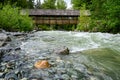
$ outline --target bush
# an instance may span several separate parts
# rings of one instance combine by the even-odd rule
[[[27,16],[28,15],[22,15],[24,16],[20,16],[18,20],[19,22],[19,30],[22,31],[29,31],[33,30],[33,26],[32,19]]]
[[[3,6],[3,7],[0,12],[0,26],[1,28],[6,30],[9,31],[29,31],[33,29],[33,26],[32,28],[33,24],[32,19],[27,16],[29,15],[20,15],[19,10],[19,8],[12,8],[12,6],[10,5],[7,5]]]

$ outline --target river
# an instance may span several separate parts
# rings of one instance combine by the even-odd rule
[[[13,80],[18,80],[18,79],[23,80],[32,80],[36,77],[37,79],[34,80],[120,80],[120,34],[114,34],[97,32],[93,33],[85,32],[62,31],[38,31],[36,32],[30,33],[25,36],[21,37],[17,37],[11,36],[12,41],[8,44],[12,46],[12,47],[16,46],[16,45],[20,47],[20,50],[14,51],[9,52],[7,57],[3,55],[3,62],[0,64],[2,65],[6,64],[6,59],[8,64],[8,62],[14,62],[16,67],[12,70],[12,73],[10,73],[5,76],[7,78],[6,80],[11,76],[11,74],[17,79]],[[45,69],[35,69],[34,67],[34,63],[39,60],[48,60],[51,65],[53,65],[49,68]],[[56,54],[54,52],[55,50],[63,48],[63,47],[67,47],[70,51],[70,54],[66,55],[62,55]],[[17,73],[18,69],[22,76],[18,78],[17,78],[18,76],[13,75],[13,70]],[[14,56],[18,55],[17,56],[17,57]],[[22,79],[25,78],[27,79]]]
[[[32,56],[34,55],[38,56],[38,54],[36,53],[47,51],[51,51],[57,48],[59,48],[65,46],[69,48],[70,50],[70,54],[66,56],[62,56],[62,61],[63,59],[66,63],[68,61],[74,65],[74,68],[79,69],[80,67],[80,66],[84,65],[86,69],[85,68],[83,72],[85,72],[91,76],[89,79],[92,80],[120,80],[120,34],[115,34],[103,33],[97,32],[99,33],[80,32],[76,32],[68,31],[70,32],[64,31],[40,31],[33,34],[32,35],[26,42],[22,43],[21,47],[26,53],[27,54]],[[53,57],[57,57],[56,55],[52,55]],[[82,71],[82,69],[79,70]],[[80,65],[81,64],[83,65]]]

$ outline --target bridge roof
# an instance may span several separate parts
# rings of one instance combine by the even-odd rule
[[[30,16],[79,16],[80,15],[80,11],[78,10],[59,10],[45,9],[29,9],[28,12]],[[22,13],[26,12],[24,11],[26,10],[22,10]]]

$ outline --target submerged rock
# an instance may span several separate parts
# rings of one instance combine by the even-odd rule
[[[3,52],[0,51],[0,61],[2,56],[3,56]]]
[[[49,68],[50,66],[49,62],[46,60],[42,60],[38,61],[34,64],[35,68],[39,69],[42,68]]]
[[[0,78],[3,78],[5,73],[4,72],[0,72]]]
[[[1,47],[0,50],[0,61],[2,57],[5,53],[11,52],[9,51],[13,50],[10,48]]]
[[[11,41],[10,37],[9,37],[5,34],[4,33],[0,33],[0,47],[6,45],[8,41]]]
[[[30,76],[28,80],[43,80],[40,76],[34,75],[32,76]]]
[[[4,47],[0,48],[0,53],[6,53],[11,51],[13,49],[11,48],[7,48]]]
[[[7,62],[13,60],[18,60],[20,58],[19,55],[15,54],[7,54],[3,56],[2,60],[5,62]]]
[[[16,32],[12,32],[8,34],[11,35],[18,37],[16,36],[26,36],[28,34],[26,33]]]
[[[10,72],[5,75],[5,80],[19,80],[17,76],[14,72]]]
[[[20,80],[29,80],[27,78],[23,78]]]
[[[14,50],[15,51],[21,50],[21,48],[19,47],[14,48],[10,47],[1,47],[0,50],[0,59],[5,53],[9,53],[9,52]]]

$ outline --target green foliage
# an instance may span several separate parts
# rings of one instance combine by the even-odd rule
[[[115,32],[120,32],[120,1],[118,0],[113,1],[115,0],[109,0],[111,1],[107,1],[105,2],[107,3],[103,4],[104,8],[106,11],[106,15],[105,19],[106,21],[106,25],[110,31]]]
[[[33,8],[34,6],[34,0],[0,0],[0,3],[3,5],[5,5],[9,3],[11,5],[16,4],[14,7],[18,6],[16,7],[27,8]]]
[[[2,7],[3,7],[1,3],[0,4],[0,9],[2,9]]]
[[[32,30],[33,26],[32,28],[33,25],[31,24],[33,24],[31,18],[28,17],[28,15],[20,15],[19,13],[19,9],[17,8],[11,8],[13,7],[9,5],[5,5],[7,6],[4,6],[0,12],[0,27],[8,31],[19,31],[17,30],[22,31],[28,31]]]
[[[20,16],[18,14],[18,8],[14,8],[14,9],[10,7],[12,6],[9,5],[7,5],[4,7],[3,8],[0,12],[1,16],[0,14],[0,27],[2,27],[4,29],[10,30],[14,28],[14,26],[18,27],[18,23],[17,25],[18,21],[18,18],[16,17]]]
[[[92,17],[96,18],[94,19],[99,19],[103,17],[104,14],[105,16],[104,11],[104,9],[102,5],[105,1],[106,0],[92,0],[92,4],[90,6],[90,10],[92,11],[92,15],[94,15]]]
[[[56,4],[57,2],[56,7],[56,9],[66,9],[67,7],[66,2],[63,0],[57,0]]]
[[[90,14],[89,15],[89,10],[86,10],[86,6],[87,5],[83,4],[80,11],[80,15],[79,20],[80,22],[77,26],[77,30],[88,31],[89,31],[89,26],[91,19],[89,16]]]
[[[49,25],[39,25],[37,26],[38,30],[52,30]]]
[[[71,0],[72,5],[73,3],[73,8],[79,10],[80,10],[80,9],[82,6],[82,4],[86,4],[86,8],[88,9],[90,4],[91,4],[91,0]]]
[[[75,24],[74,26],[73,24],[71,29],[73,32],[76,28]]]
[[[66,9],[67,7],[67,6],[64,0],[43,0],[45,1],[41,4],[41,8],[44,9]]]
[[[34,0],[27,0],[27,8],[32,9],[34,8]],[[24,0],[24,1],[25,1],[26,0]]]
[[[44,0],[44,3],[40,6],[44,9],[56,9],[56,8],[55,4],[56,0]]]
[[[38,30],[63,30],[72,31],[70,30],[74,31],[76,27],[75,25],[39,25],[35,28]]]
[[[10,1],[12,6],[13,4],[17,3],[16,4],[17,7],[26,8],[28,7],[28,3],[27,0],[17,0],[13,1]]]
[[[80,30],[89,31],[87,30],[91,31],[95,31],[106,32],[110,32],[115,33],[120,32],[120,0],[72,0],[73,8],[75,9],[79,9],[77,10],[81,9],[83,3],[87,4],[86,9],[89,9],[91,11],[91,15],[91,19],[89,19],[90,17],[88,17],[82,16],[80,13],[80,19],[79,17],[80,23],[78,25],[77,29]],[[89,26],[88,27],[86,23],[87,23],[89,22]],[[85,27],[85,23],[86,25],[86,30]],[[90,22],[88,21],[90,20]]]
[[[19,20],[19,30],[22,31],[29,31],[33,30],[33,25],[32,20],[29,16],[28,18],[28,15],[22,15],[24,16],[20,16],[18,20]]]
[[[120,17],[120,1],[118,0],[113,1],[115,0],[109,0],[103,1],[105,0],[98,0],[100,1],[96,0],[92,0],[93,5],[92,3],[91,7],[92,13],[92,17],[93,23],[91,23],[91,25],[94,29],[96,26],[98,30],[96,31],[107,32],[111,32],[115,33],[120,32],[120,26],[119,28],[120,24],[120,19],[119,21]],[[94,23],[94,27],[93,25]]]

